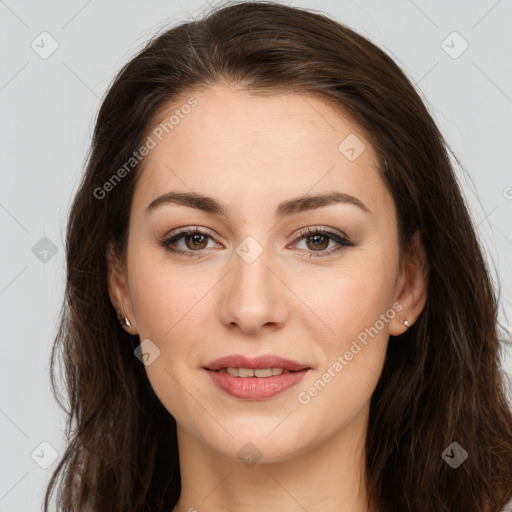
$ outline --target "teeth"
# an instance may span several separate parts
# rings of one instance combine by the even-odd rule
[[[254,375],[257,377],[268,377],[272,376],[272,372],[271,368],[267,368],[265,369],[255,369],[254,371]]]
[[[229,367],[218,371],[225,373],[231,376],[236,377],[256,377],[260,378],[265,377],[276,376],[280,375],[284,373],[289,373],[291,371],[280,368],[251,369],[249,368],[237,368]]]

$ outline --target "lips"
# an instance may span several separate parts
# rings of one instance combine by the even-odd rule
[[[221,369],[232,368],[265,369],[268,368],[279,368],[293,372],[297,372],[311,368],[307,364],[303,364],[292,360],[269,354],[251,358],[241,355],[232,355],[220,358],[204,366],[205,369],[213,371],[217,371]]]
[[[218,389],[227,394],[238,399],[249,400],[265,400],[274,397],[298,384],[312,368],[308,365],[274,355],[269,354],[251,358],[241,355],[231,355],[218,359],[207,364],[204,369]],[[270,369],[272,374],[268,375]]]

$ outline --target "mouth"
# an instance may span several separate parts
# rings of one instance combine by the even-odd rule
[[[269,355],[251,359],[244,356],[235,355],[219,359],[202,368],[207,372],[218,389],[229,395],[239,399],[250,400],[263,400],[273,397],[298,384],[312,368],[310,366],[286,359]]]
[[[288,373],[296,373],[298,370],[290,370],[282,368],[275,367],[269,368],[246,368],[228,367],[215,370],[209,370],[221,373],[225,373],[233,377],[248,378],[253,377],[260,378],[264,378],[268,377],[277,376]]]
[[[206,365],[204,368],[211,371],[228,370],[231,376],[248,377],[256,376],[257,377],[269,377],[273,375],[279,375],[283,373],[294,372],[310,369],[310,366],[296,361],[269,354],[251,358],[241,355],[232,355],[220,358]],[[235,374],[238,370],[238,375]]]

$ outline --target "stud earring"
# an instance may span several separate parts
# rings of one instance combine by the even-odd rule
[[[405,325],[407,329],[411,326],[410,325],[408,321],[406,319],[403,323],[403,325]]]
[[[132,327],[131,323],[130,322],[127,317],[123,317],[125,318],[122,321],[123,325],[125,325],[127,327]]]

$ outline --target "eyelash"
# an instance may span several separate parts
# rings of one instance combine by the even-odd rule
[[[301,232],[296,240],[297,242],[303,239],[310,238],[319,235],[329,238],[339,244],[339,247],[331,248],[330,250],[312,251],[309,257],[322,257],[330,255],[344,247],[350,247],[356,245],[347,238],[327,230],[307,228]],[[170,252],[191,257],[200,257],[205,249],[194,251],[190,250],[186,251],[171,247],[171,244],[186,236],[203,235],[209,238],[213,238],[207,233],[202,231],[197,228],[186,228],[166,238],[159,243]],[[315,254],[315,252],[322,253],[320,254]]]

